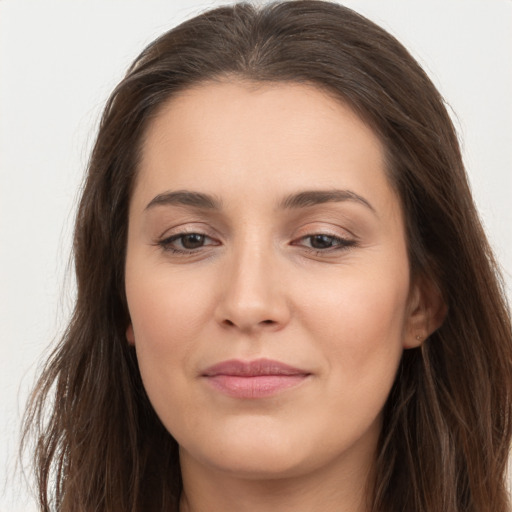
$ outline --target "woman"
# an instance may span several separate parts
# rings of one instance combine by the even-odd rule
[[[441,97],[420,67],[394,38],[364,18],[334,3],[304,0],[257,8],[244,4],[212,10],[175,28],[150,45],[136,60],[107,103],[78,211],[74,244],[78,294],[72,323],[44,371],[27,415],[27,427],[39,426],[36,462],[42,509],[67,511],[327,510],[345,511],[507,511],[504,475],[510,442],[512,333],[508,313],[495,264],[472,202],[454,130]],[[43,406],[54,398],[47,422]]]

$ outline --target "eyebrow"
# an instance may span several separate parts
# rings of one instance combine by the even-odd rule
[[[305,208],[330,202],[338,202],[353,201],[363,205],[375,213],[377,212],[368,200],[352,191],[348,190],[333,189],[331,190],[311,190],[303,191],[289,195],[278,203],[277,208],[283,210]],[[171,191],[160,194],[154,197],[144,209],[147,210],[157,206],[171,205],[186,206],[190,206],[202,209],[215,210],[221,210],[222,206],[221,200],[212,195],[193,191],[183,190]]]
[[[193,207],[212,210],[220,210],[223,202],[211,195],[198,192],[183,190],[178,191],[166,192],[158,195],[153,198],[146,207],[145,211],[155,206],[172,205],[191,206]]]
[[[374,213],[377,212],[368,200],[352,191],[346,190],[332,189],[334,190],[319,190],[305,191],[290,195],[283,199],[279,204],[278,209],[294,209],[307,207],[330,202],[337,202],[354,201],[367,207]]]

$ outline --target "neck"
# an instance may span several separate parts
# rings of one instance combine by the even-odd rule
[[[351,465],[350,470],[340,470],[339,464],[334,463],[332,467],[323,467],[308,474],[267,479],[245,478],[215,469],[199,465],[185,455],[182,457],[183,491],[180,506],[180,512],[224,512],[229,509],[239,512],[310,512],[320,510],[324,512],[368,512],[367,504],[368,486],[372,483],[371,470],[372,464]]]

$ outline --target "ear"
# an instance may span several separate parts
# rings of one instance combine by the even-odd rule
[[[447,307],[439,289],[432,280],[426,277],[418,276],[413,281],[409,295],[404,332],[403,345],[404,349],[414,348],[419,346],[436,330],[442,325],[447,313]]]
[[[126,338],[129,344],[131,345],[135,345],[135,338],[132,323],[130,323],[126,330]]]

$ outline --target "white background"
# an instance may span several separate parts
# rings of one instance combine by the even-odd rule
[[[0,0],[0,461],[0,512],[35,511],[28,490],[14,473],[20,416],[43,353],[64,327],[72,304],[73,284],[68,265],[75,200],[103,103],[131,61],[148,42],[180,21],[211,6],[227,3],[195,0],[90,0],[82,1]],[[510,298],[512,286],[512,81],[512,2],[508,0],[357,0],[345,2],[395,34],[420,61],[448,101],[463,144],[465,159],[477,202],[492,243],[503,266]]]

